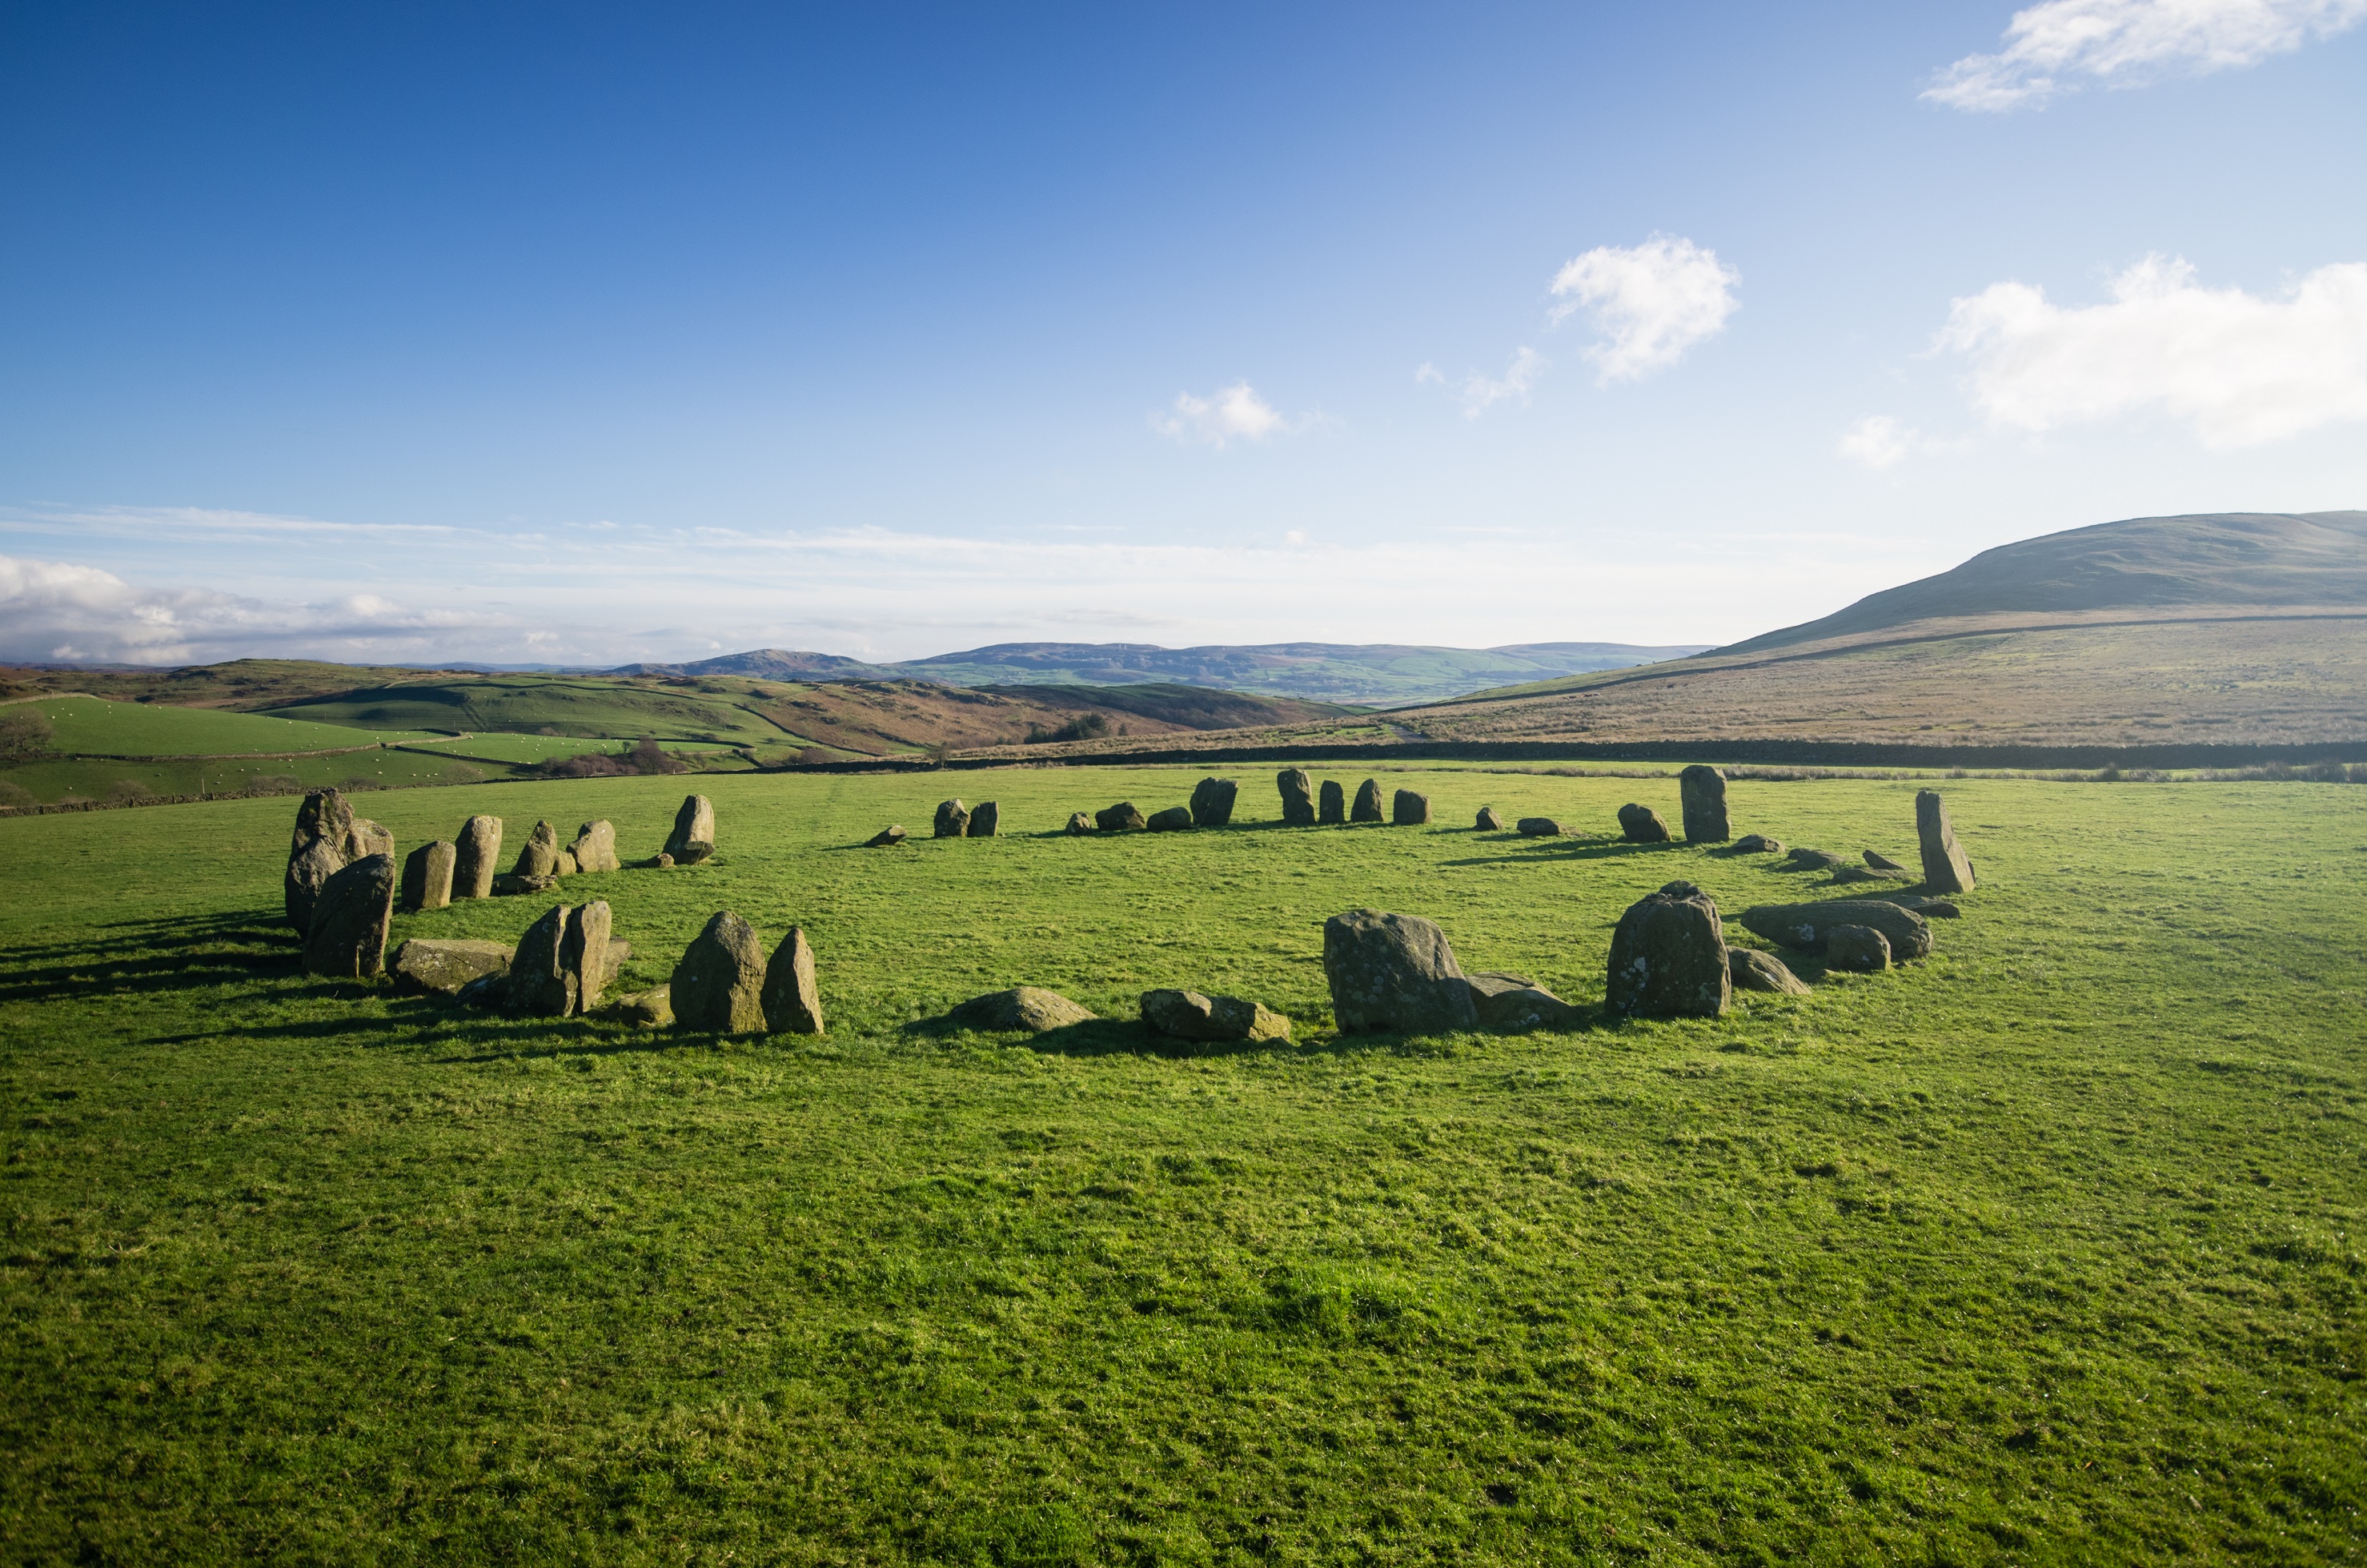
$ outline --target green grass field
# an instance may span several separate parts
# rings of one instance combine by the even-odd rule
[[[358,727],[530,732],[546,728],[574,738],[650,737],[667,743],[688,739],[776,746],[787,739],[781,728],[742,705],[750,682],[709,682],[713,691],[640,684],[614,680],[520,675],[495,676],[441,683],[415,682],[351,693],[334,699],[307,701],[277,711],[287,718]]]
[[[2315,1563],[2358,1560],[2367,1485],[2361,1221],[2367,1194],[2367,791],[2342,785],[1950,783],[1953,813],[1987,881],[1928,962],[1699,1021],[1612,1024],[1596,1014],[1611,922],[1635,896],[1681,875],[1740,906],[1827,891],[1755,858],[1610,841],[1611,813],[1636,797],[1675,818],[1674,780],[1433,773],[1433,829],[1279,829],[1269,770],[1247,770],[1236,829],[1073,840],[1053,832],[1074,808],[1184,800],[1193,772],[1110,769],[896,777],[716,776],[719,858],[706,867],[572,879],[564,897],[606,897],[636,952],[627,982],[654,984],[713,909],[813,936],[831,1036],[736,1041],[486,1016],[302,976],[277,917],[291,800],[0,820],[0,1535],[10,1561],[779,1562]],[[1589,1010],[1569,1033],[1399,1040],[1334,1037],[1319,964],[1321,919],[1366,902],[1439,919],[1467,967],[1527,968]],[[1184,984],[1259,997],[1298,1021],[1291,1045],[1191,1055],[1115,1021],[1031,1042],[912,1027],[956,998],[1024,980],[1056,987],[1117,1021],[1144,987]],[[408,847],[474,813],[615,822],[629,858],[657,847],[685,781],[651,778],[387,793],[363,804]],[[1912,850],[1912,782],[1736,783],[1736,827],[1841,852]],[[946,792],[1001,800],[1005,838],[853,849],[890,819],[922,830]],[[397,933],[516,937],[549,896],[399,918]],[[1535,843],[1461,829],[1479,804],[1563,817],[1591,836]]]
[[[54,728],[50,749],[57,753],[116,757],[269,756],[437,739],[421,728],[371,730],[221,709],[187,708],[78,696],[39,699],[27,705],[46,714]]]
[[[610,737],[558,737],[502,733],[470,733],[468,737],[436,744],[433,750],[447,755],[483,761],[527,764],[594,752],[613,752],[629,748],[633,739]],[[702,742],[669,741],[663,747],[669,752],[685,755],[727,752],[730,747]]]

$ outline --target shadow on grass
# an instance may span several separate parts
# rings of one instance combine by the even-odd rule
[[[1466,858],[1441,863],[1450,866],[1479,866],[1532,862],[1581,862],[1623,859],[1638,854],[1648,854],[1685,849],[1686,845],[1675,841],[1643,843],[1616,840],[1575,840],[1551,838],[1523,840],[1516,838],[1507,846],[1514,854]]]
[[[300,948],[277,910],[244,910],[216,915],[119,921],[99,926],[91,938],[74,942],[15,947],[0,954],[0,1001],[40,1001],[116,995],[149,995],[211,987],[232,979],[293,976],[300,970]]]

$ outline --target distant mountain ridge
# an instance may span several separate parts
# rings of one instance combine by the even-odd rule
[[[678,664],[636,663],[603,672],[687,678],[730,676],[796,682],[916,679],[959,686],[1184,684],[1335,703],[1387,704],[1435,700],[1488,686],[1634,666],[1702,652],[1705,645],[1648,646],[1590,642],[1536,643],[1473,649],[1416,645],[1344,645],[1311,642],[1169,649],[1155,645],[1020,642],[878,665],[810,651],[765,649]]]

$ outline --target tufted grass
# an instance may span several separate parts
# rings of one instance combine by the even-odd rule
[[[1267,771],[1241,770],[1243,825],[1229,832],[1070,840],[1052,832],[1074,807],[1182,801],[1195,774],[1147,769],[954,774],[966,798],[1000,797],[1005,838],[855,850],[889,819],[923,832],[944,779],[708,776],[724,848],[711,866],[573,880],[564,897],[606,897],[646,985],[722,906],[774,939],[800,920],[819,948],[828,1039],[727,1041],[493,1018],[300,976],[273,916],[292,801],[242,801],[0,822],[0,1540],[18,1562],[2322,1562],[2357,1560],[2367,1483],[2360,1212],[2367,1189],[2367,793],[2338,785],[1950,784],[1951,807],[1987,881],[1929,962],[1701,1022],[1610,1024],[1595,1014],[1610,925],[1626,901],[1680,874],[1736,908],[1827,891],[1759,860],[1614,843],[1600,832],[1630,797],[1675,818],[1674,781],[1419,773],[1442,820],[1431,829],[1281,829]],[[1527,969],[1589,1010],[1565,1035],[1343,1041],[1327,1028],[1319,920],[1362,902],[1438,918],[1467,966]],[[914,1028],[951,1000],[1021,980],[1054,986],[1116,1021],[1146,986],[1187,984],[1257,996],[1299,1021],[1291,1046],[1190,1055],[1113,1021],[1031,1042]],[[473,813],[616,822],[628,855],[661,841],[684,783],[632,779],[376,793],[363,806],[410,846]],[[1911,860],[1913,783],[1736,783],[1737,830]],[[402,918],[401,934],[516,936],[549,897]],[[1462,829],[1480,803],[1575,821],[1591,834],[1541,845]]]

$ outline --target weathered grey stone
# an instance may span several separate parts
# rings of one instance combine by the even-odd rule
[[[1780,959],[1758,950],[1741,947],[1728,947],[1728,957],[1730,979],[1733,989],[1791,995],[1808,995],[1811,991]]]
[[[1228,827],[1236,801],[1238,786],[1235,781],[1212,777],[1204,778],[1195,785],[1190,802],[1190,811],[1195,825],[1201,827]]]
[[[1625,840],[1634,842],[1671,842],[1671,836],[1666,824],[1652,808],[1638,803],[1630,803],[1620,807],[1617,816]]]
[[[440,909],[449,906],[457,849],[449,842],[438,840],[415,849],[405,860],[402,872],[401,898],[402,908],[411,911]]]
[[[1430,821],[1430,807],[1427,795],[1411,790],[1399,789],[1395,791],[1392,799],[1391,819],[1394,825],[1424,825]]]
[[[1319,825],[1338,825],[1346,823],[1346,797],[1343,786],[1335,780],[1324,780],[1319,787],[1317,820]]]
[[[512,897],[549,891],[558,886],[560,880],[555,873],[548,875],[525,876],[515,874],[503,874],[494,877],[492,891],[495,897]]]
[[[1692,884],[1678,880],[1628,907],[1614,931],[1607,968],[1607,1006],[1613,1013],[1638,1017],[1717,1017],[1727,1009],[1731,982],[1722,925],[1713,899]]]
[[[1070,836],[1082,836],[1095,831],[1093,820],[1083,811],[1076,811],[1071,814],[1065,830]]]
[[[1915,806],[1924,887],[1931,893],[1944,895],[1974,891],[1977,886],[1973,865],[1956,840],[1942,795],[1937,791],[1920,790]]]
[[[1376,780],[1369,778],[1360,784],[1350,809],[1350,822],[1354,823],[1380,823],[1386,820],[1382,808],[1380,787]]]
[[[902,843],[908,836],[906,830],[900,825],[890,825],[866,841],[866,847],[890,847]]]
[[[513,866],[511,875],[517,877],[545,877],[558,874],[558,843],[556,830],[548,820],[539,820],[536,825]]]
[[[612,912],[607,902],[595,900],[575,908],[569,917],[561,952],[561,966],[574,981],[574,1013],[589,1013],[598,1007],[606,986],[623,955],[612,962],[611,948]]]
[[[580,868],[571,851],[565,848],[555,850],[553,874],[563,877],[578,874]]]
[[[1879,972],[1889,968],[1891,956],[1889,943],[1882,931],[1865,926],[1850,924],[1834,927],[1827,931],[1824,954],[1828,968],[1858,972]]]
[[[1832,881],[1840,884],[1854,884],[1887,882],[1896,883],[1912,882],[1915,874],[1902,869],[1882,870],[1870,867],[1843,864],[1832,869]]]
[[[324,838],[342,850],[354,819],[352,808],[340,791],[331,788],[310,792],[300,806],[290,844],[290,857]]]
[[[716,913],[685,951],[672,977],[669,992],[671,1006],[679,1025],[687,1030],[722,1033],[761,1032],[766,1028],[762,996],[766,963],[755,931],[731,910]]]
[[[1727,807],[1727,780],[1721,772],[1711,766],[1695,763],[1680,772],[1681,810],[1685,840],[1689,842],[1724,842],[1731,837]]]
[[[711,856],[717,839],[714,807],[709,798],[697,795],[687,795],[678,810],[673,829],[663,847],[663,852],[672,855],[678,864],[697,863]],[[697,845],[706,846],[702,852],[693,850]]]
[[[1906,866],[1871,849],[1862,851],[1862,856],[1866,865],[1874,870],[1897,872],[1908,870]]]
[[[800,928],[793,926],[773,954],[765,968],[760,1000],[767,1029],[777,1033],[821,1034],[825,1032],[818,987],[813,947]]]
[[[532,1017],[564,1017],[576,1012],[580,991],[580,978],[565,965],[563,953],[572,909],[562,903],[547,909],[523,934],[510,965],[506,1004],[511,1012]]]
[[[996,836],[999,827],[999,803],[994,801],[981,802],[971,810],[966,836],[979,838]]]
[[[650,865],[651,869],[672,869],[675,863],[672,855],[662,852],[651,859]],[[901,829],[897,829],[898,838],[901,838]]]
[[[309,973],[338,978],[370,978],[381,974],[398,875],[391,854],[372,854],[348,864],[329,877],[319,892],[304,949],[304,965]]]
[[[1557,819],[1542,817],[1528,817],[1520,818],[1517,824],[1517,830],[1523,837],[1560,837],[1564,830],[1562,826]]]
[[[1146,818],[1131,802],[1121,802],[1103,809],[1094,815],[1097,829],[1104,831],[1113,831],[1140,829],[1146,827]]]
[[[1484,807],[1478,812],[1475,821],[1475,829],[1481,831],[1503,831],[1506,827],[1505,819],[1491,807]]]
[[[572,854],[580,872],[589,874],[617,872],[622,867],[616,847],[615,830],[610,821],[600,819],[581,825],[578,834],[566,852]]]
[[[353,820],[352,809],[340,792],[331,789],[308,793],[299,810],[283,881],[285,914],[288,924],[300,933],[309,931],[316,902],[328,879],[349,863],[346,847]]]
[[[501,973],[488,974],[464,984],[454,998],[460,1005],[475,1008],[504,1009],[507,1002],[507,976],[504,970]]]
[[[391,830],[370,819],[357,817],[353,818],[346,833],[344,850],[347,863],[377,853],[393,857],[396,846]]]
[[[1833,870],[1849,863],[1843,857],[1824,851],[1802,846],[1791,848],[1786,856],[1787,863],[1813,869]]]
[[[1897,900],[1902,906],[1921,915],[1928,919],[1954,919],[1961,917],[1961,908],[1952,900],[1905,895]]]
[[[610,1015],[623,1021],[644,1027],[662,1028],[669,1026],[674,1022],[669,988],[658,987],[617,996],[608,1008]]]
[[[631,954],[632,945],[629,941],[612,936],[607,944],[606,961],[602,977],[602,988],[604,992],[615,986],[624,964]]]
[[[1314,825],[1316,818],[1312,781],[1303,770],[1292,768],[1280,771],[1277,775],[1277,786],[1281,795],[1284,822],[1289,825]]]
[[[1157,1033],[1199,1042],[1249,1042],[1289,1039],[1291,1021],[1256,1002],[1241,998],[1176,989],[1155,989],[1140,994],[1140,1017],[1145,1025]]]
[[[967,837],[970,813],[961,800],[955,798],[941,802],[936,808],[934,817],[934,836],[940,839]]]
[[[1470,988],[1440,927],[1426,919],[1361,908],[1328,919],[1324,931],[1324,963],[1337,1023],[1342,1032],[1434,1033],[1476,1028],[1478,1018]]]
[[[1150,816],[1145,825],[1152,831],[1168,831],[1190,829],[1195,826],[1189,807],[1178,806],[1162,809]]]
[[[1516,1032],[1538,1028],[1565,1029],[1576,1025],[1579,1010],[1528,976],[1499,972],[1487,972],[1467,976],[1480,1026],[1501,1032]]]
[[[1906,962],[1927,956],[1932,946],[1931,928],[1922,915],[1891,901],[1874,899],[1839,899],[1753,907],[1737,917],[1741,924],[1762,938],[1796,951],[1821,953],[1831,929],[1842,925],[1863,925],[1880,931],[1887,939],[1893,962]]]
[[[501,848],[504,824],[501,818],[479,814],[466,820],[456,841],[456,860],[453,882],[453,897],[457,899],[480,899],[491,897]]]
[[[1766,835],[1752,833],[1736,840],[1733,848],[1738,852],[1782,852],[1785,847],[1781,840]]]
[[[1063,996],[1044,988],[1023,986],[974,998],[958,1005],[945,1015],[945,1021],[955,1027],[981,1032],[1022,1031],[1038,1032],[1093,1020],[1097,1016]]]
[[[514,951],[510,945],[493,941],[413,939],[398,946],[387,969],[397,989],[414,994],[457,995],[467,985],[486,976],[506,975]]]

